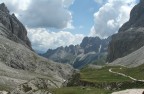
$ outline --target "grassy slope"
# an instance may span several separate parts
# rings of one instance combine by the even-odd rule
[[[144,65],[140,66],[136,68],[134,68],[128,69],[123,67],[122,69],[124,70],[120,70],[121,67],[105,67],[101,69],[94,69],[86,67],[81,70],[80,73],[80,80],[85,81],[96,83],[100,83],[107,82],[107,83],[114,82],[125,82],[129,81],[131,82],[132,80],[128,78],[115,74],[109,72],[108,70],[111,68],[112,68],[114,72],[115,71],[122,72],[129,75],[143,79],[144,75],[143,72],[144,74]],[[111,90],[99,89],[92,87],[84,87],[79,86],[75,87],[67,87],[55,89],[51,89],[52,93],[55,94],[111,94],[112,91]],[[127,86],[122,89],[126,89],[128,88],[135,87],[139,88],[143,87],[143,85],[135,84],[130,85],[130,87],[129,86],[129,83],[125,85]]]
[[[130,79],[119,75],[115,74],[109,72],[110,67],[105,67],[101,69],[94,69],[86,68],[82,69],[80,73],[81,75],[81,80],[92,82],[119,82],[128,81],[132,81]]]
[[[111,92],[107,90],[102,89],[98,89],[90,87],[64,87],[66,88],[54,89],[51,90],[53,94],[110,94]]]

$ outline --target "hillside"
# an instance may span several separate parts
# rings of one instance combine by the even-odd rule
[[[61,87],[66,80],[71,76],[74,70],[73,69],[70,65],[66,65],[60,64],[57,63],[42,57],[38,55],[33,51],[32,50],[29,39],[27,37],[27,33],[25,27],[20,23],[16,17],[12,17],[15,15],[10,15],[4,3],[0,5],[0,19],[1,17],[0,21],[0,90],[10,92],[10,94],[28,94],[32,93],[41,92],[41,89],[45,89]],[[11,28],[7,27],[11,26]],[[7,15],[6,17],[4,16]],[[13,22],[8,22],[11,21]]]

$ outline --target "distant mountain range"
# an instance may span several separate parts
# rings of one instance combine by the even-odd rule
[[[83,42],[79,45],[72,45],[64,47],[58,47],[58,48],[53,50],[51,49],[50,49],[45,53],[41,55],[43,56],[54,61],[62,63],[66,63],[70,64],[74,66],[74,68],[80,68],[88,64],[95,62],[103,56],[106,56],[107,54],[107,49],[110,39],[111,38],[105,39],[101,39],[98,37],[86,37],[81,41]]]
[[[5,94],[53,94],[48,90],[51,88],[59,88],[67,85],[69,81],[79,77],[78,72],[73,68],[81,68],[91,63],[100,64],[106,63],[106,58],[110,65],[114,66],[114,65],[118,66],[121,65],[125,67],[119,69],[122,70],[126,67],[131,67],[129,71],[133,70],[135,74],[139,73],[143,73],[144,67],[143,69],[144,59],[144,0],[140,0],[140,3],[133,8],[131,12],[129,21],[127,22],[120,28],[118,33],[113,35],[113,36],[106,39],[101,39],[98,37],[85,37],[79,45],[72,45],[64,47],[59,47],[56,49],[50,49],[45,53],[41,55],[45,57],[40,56],[34,52],[31,46],[31,42],[29,40],[27,36],[27,31],[23,24],[18,20],[14,14],[11,15],[4,3],[0,4],[0,93]],[[88,87],[92,86],[98,86],[99,88],[104,85],[106,85],[106,89],[115,90],[115,87],[121,85],[116,82],[115,84],[112,82],[116,81],[114,76],[114,81],[111,82],[114,88],[110,89],[108,84],[110,79],[113,78],[107,69],[103,68],[105,70],[95,71],[93,76],[95,76],[97,81],[97,77],[102,76],[98,80],[102,79],[103,81],[99,83],[92,84],[89,74],[91,75],[91,69],[89,70],[85,69],[85,73],[89,72],[86,77],[90,79],[90,84],[86,82]],[[85,88],[86,84],[84,82],[79,86],[83,86],[81,90],[90,90]],[[126,80],[122,79],[126,81],[124,88],[127,84],[129,86]],[[105,79],[107,79],[108,83],[105,82]],[[99,75],[95,75],[98,71]],[[108,80],[106,74],[108,72]],[[95,69],[98,66],[94,66]],[[135,66],[137,68],[131,68]],[[76,79],[78,83],[80,81]],[[138,81],[134,82],[137,83]],[[129,73],[132,74],[134,73]]]

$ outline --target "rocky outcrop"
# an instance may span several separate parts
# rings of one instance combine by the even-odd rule
[[[28,82],[18,86],[15,90],[14,90],[9,94],[48,94],[51,92],[48,92],[49,89],[52,88],[59,88],[57,87],[56,87],[55,83],[54,83],[48,79],[45,79],[37,78],[35,79],[34,79]],[[46,89],[47,91],[41,91],[42,89]],[[42,93],[37,93],[40,92]]]
[[[4,24],[5,29],[9,30],[9,32],[2,32],[6,34],[4,35],[11,40],[16,41],[14,42],[20,43],[24,45],[30,49],[32,49],[31,46],[31,44],[27,36],[27,31],[25,27],[23,25],[17,18],[14,14],[10,15],[9,12],[9,11],[5,5],[4,3],[0,4],[0,22],[3,26]]]
[[[79,45],[72,45],[64,47],[58,47],[58,48],[53,50],[51,49],[50,49],[44,54],[41,55],[43,56],[50,59],[55,61],[58,62],[63,63],[67,63],[72,65],[76,68],[80,68],[90,63],[92,63],[98,60],[101,55],[106,55],[107,51],[107,46],[109,42],[110,38],[106,39],[101,39],[98,37],[86,37],[81,41],[83,42]]]
[[[129,54],[143,46],[144,46],[144,11],[143,13],[144,9],[144,0],[141,0],[139,4],[137,5],[131,10],[130,17],[129,21],[124,24],[119,30],[118,33],[112,36],[112,39],[109,45],[108,50],[108,54],[107,61],[110,62],[114,61],[115,59],[120,58]]]

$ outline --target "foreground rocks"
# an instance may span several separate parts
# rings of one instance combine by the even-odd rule
[[[3,79],[0,81],[0,85],[4,86],[8,88],[8,90],[11,90],[17,87],[17,85],[19,85],[25,83],[30,80],[36,78],[41,78],[44,80],[45,78],[50,80],[50,82],[53,82],[56,88],[57,87],[61,87],[64,82],[70,77],[74,70],[73,69],[70,65],[65,65],[53,62],[37,55],[37,54],[20,44],[14,42],[2,36],[0,36],[0,74],[0,79]],[[54,85],[49,86],[50,87]]]

